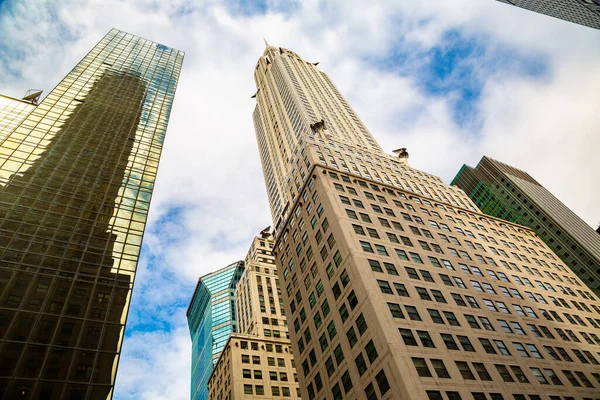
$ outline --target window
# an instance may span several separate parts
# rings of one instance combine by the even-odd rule
[[[331,376],[335,371],[335,367],[333,361],[333,360],[330,356],[326,361],[325,363],[326,369],[328,376]]]
[[[445,323],[439,311],[431,309],[427,309],[428,312],[433,322],[439,324],[445,324]]]
[[[458,346],[454,340],[451,334],[449,334],[441,333],[442,340],[443,340],[448,350],[459,350]]]
[[[526,358],[530,357],[529,353],[528,353],[523,345],[523,344],[517,342],[513,342],[513,344],[521,357],[526,357]]]
[[[360,376],[362,376],[367,369],[367,365],[361,352],[355,359],[355,363]]]
[[[435,345],[430,335],[427,331],[417,331],[417,333],[421,342],[421,343],[424,347],[435,348]]]
[[[379,286],[382,293],[387,294],[393,294],[393,292],[389,283],[389,282],[381,280],[377,280]]]
[[[409,329],[399,328],[399,331],[402,338],[406,346],[418,346],[417,342],[411,330]]]
[[[592,388],[594,387],[588,379],[583,372],[577,371],[575,371],[575,373],[579,379],[584,385],[585,387]]]
[[[526,347],[527,349],[533,357],[534,358],[542,359],[543,357],[535,345],[531,344],[526,344]]]
[[[360,241],[361,246],[363,250],[363,251],[371,253],[375,253],[374,252],[369,242]]]
[[[457,335],[457,337],[464,351],[475,352],[475,350],[469,339],[465,336]]]
[[[386,269],[387,273],[394,276],[398,276],[399,275],[394,265],[390,263],[384,262],[384,266]]]
[[[367,228],[367,231],[370,237],[372,237],[378,239],[380,238],[376,230],[372,228]]]
[[[548,381],[539,368],[531,367],[530,366],[530,370],[539,383],[544,384],[549,384],[549,382]]]
[[[484,328],[485,329],[489,331],[495,331],[495,330],[488,318],[484,317],[478,317],[480,321]]]
[[[356,344],[357,340],[356,332],[355,332],[353,327],[352,327],[347,331],[346,335],[351,348]]]
[[[438,378],[450,378],[450,375],[447,370],[442,360],[438,359],[431,359],[431,363],[436,374]]]
[[[420,287],[415,287],[415,288],[421,299],[425,300],[432,301],[432,299],[427,290],[427,289]]]
[[[409,277],[412,279],[420,280],[420,278],[417,272],[414,268],[409,267],[405,267],[405,269]]]
[[[375,248],[376,248],[378,254],[384,256],[389,256],[389,255],[385,247],[381,245],[375,244]]]
[[[356,322],[356,324],[359,331],[359,333],[362,337],[362,335],[368,328],[364,317],[362,313],[357,317]]]
[[[400,259],[405,261],[409,261],[409,259],[407,253],[404,251],[399,249],[395,249],[396,254],[397,254]]]
[[[514,382],[514,380],[508,369],[503,365],[495,364],[495,366],[499,374],[505,383],[506,382]]]
[[[462,289],[466,289],[466,284],[465,286],[464,282],[461,278],[457,277],[453,277],[453,279],[456,284],[456,286]]]
[[[358,220],[358,218],[357,213],[352,210],[349,210],[347,209],[345,210],[349,218],[353,219]],[[314,219],[313,217],[314,225],[313,223],[313,228],[315,227],[317,222],[315,217]]]
[[[483,338],[479,338],[477,339],[481,342],[480,343],[486,352],[487,353],[492,354],[496,354],[496,352],[492,344],[489,339]]]
[[[332,321],[328,324],[327,328],[328,334],[330,339],[332,339],[337,335],[337,331],[335,325],[333,321]]]
[[[347,309],[346,304],[344,304],[340,307],[339,312],[340,316],[343,322],[345,322],[349,316],[349,313]],[[317,315],[319,315],[318,312]],[[318,330],[318,327],[317,328]]]
[[[562,381],[559,378],[555,372],[551,369],[544,369],[543,371],[548,378],[552,384],[557,385],[563,385]]]
[[[432,289],[431,292],[433,295],[434,299],[438,302],[443,303],[447,303],[447,302],[442,293],[438,290],[436,290]]]
[[[346,393],[348,392],[352,389],[353,385],[351,380],[350,375],[348,371],[346,371],[342,376],[342,384]]]
[[[415,357],[411,358],[417,372],[420,377],[432,377],[432,375],[428,367],[424,358],[413,358]]]
[[[457,361],[455,361],[455,363],[464,380],[474,380],[476,379],[467,362]]]
[[[334,353],[334,354],[337,364],[339,365],[344,359],[344,355],[342,349],[340,345],[339,345],[335,348]]]
[[[370,363],[372,363],[377,359],[378,355],[376,348],[373,341],[371,340],[370,340],[365,347],[365,350],[369,359]]]
[[[411,320],[419,321],[423,321],[422,320],[417,310],[414,306],[405,306],[406,311],[408,315]]]
[[[352,224],[352,226],[354,230],[355,233],[361,235],[365,235],[365,232],[362,226],[354,224]]]
[[[510,353],[504,342],[501,340],[494,340],[494,343],[498,349],[501,355],[510,355]]]
[[[422,264],[423,264],[423,262],[419,254],[411,252],[410,251],[410,255],[412,259],[415,263]]]
[[[394,282],[394,286],[396,290],[398,295],[401,296],[406,297],[410,297],[406,288],[405,285],[400,283]]]
[[[479,309],[480,307],[475,298],[471,296],[465,296],[468,302],[470,307],[473,308]]]
[[[454,326],[460,326],[460,324],[458,320],[453,312],[445,311],[443,311],[444,316],[445,316],[447,321],[449,325]]]
[[[429,282],[435,282],[433,279],[431,274],[427,271],[423,270],[419,270],[424,281]]]
[[[457,305],[460,306],[466,307],[467,306],[466,303],[460,294],[454,293],[451,294]]]
[[[491,376],[488,372],[483,363],[479,363],[473,362],[475,363],[472,363],[474,368],[478,375],[481,380],[486,381],[490,381],[492,380]]]
[[[390,387],[389,383],[385,374],[384,370],[382,369],[376,376],[376,381],[379,388],[380,393],[382,396],[389,391]]]
[[[403,313],[399,304],[395,303],[387,303],[389,309],[391,313],[394,318],[404,319],[405,318]]]
[[[519,366],[510,366],[510,368],[519,383],[529,383],[529,381]]]

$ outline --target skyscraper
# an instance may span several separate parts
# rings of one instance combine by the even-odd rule
[[[587,224],[528,174],[521,170],[484,156],[475,168],[464,165],[454,179],[451,184],[463,189],[484,213],[513,222],[525,225],[533,229],[546,244],[568,266],[591,288],[600,296],[600,236]]]
[[[244,261],[238,261],[212,273],[202,276],[199,280],[186,314],[192,342],[191,400],[208,400],[208,393],[207,384],[212,371],[228,339],[230,334],[237,331],[235,304],[235,289],[244,270]]]
[[[24,118],[25,118],[35,109],[36,105],[31,102],[26,101],[22,99],[16,99],[0,94],[0,132],[2,132],[2,136],[0,136],[0,141],[3,141],[5,137],[21,123]]]
[[[260,236],[254,238],[245,260],[245,269],[236,288],[236,306],[238,333],[231,334],[210,377],[208,384],[209,398],[213,400],[221,399],[242,400],[267,398],[272,399],[297,399],[300,395],[296,370],[290,343],[286,318],[273,255],[273,237],[266,229]]]
[[[498,1],[532,11],[578,24],[590,27],[591,28],[600,29],[600,0],[498,0]]]
[[[26,106],[4,113],[0,137],[0,397],[14,399],[106,399],[111,397],[144,228],[164,137],[183,57],[183,52],[113,29],[80,61],[37,107]]]
[[[600,388],[600,302],[587,286],[560,261],[531,229],[482,214],[462,190],[444,184],[439,178],[409,167],[407,149],[397,149],[397,158],[384,153],[328,77],[315,66],[287,49],[267,46],[254,71],[257,88],[254,122],[275,229],[274,252],[303,399],[520,399],[596,398]]]

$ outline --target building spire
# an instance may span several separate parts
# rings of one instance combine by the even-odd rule
[[[265,45],[267,48],[270,47],[270,46],[266,39],[263,37],[263,38]]]

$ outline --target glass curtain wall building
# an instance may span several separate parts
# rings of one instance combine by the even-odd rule
[[[5,98],[0,102],[3,118],[0,124],[0,362],[0,397],[14,399],[104,399],[111,398],[142,239],[162,147],[183,58],[183,52],[118,30],[113,29],[80,61],[37,107],[24,106],[7,112]]]
[[[0,133],[1,131],[0,142],[3,141],[7,134],[17,127],[22,121],[28,115],[35,109],[36,105],[30,102],[20,99],[13,98],[0,94]]]
[[[596,397],[600,391],[600,301],[579,278],[567,267],[530,228],[483,214],[463,191],[409,165],[407,149],[398,149],[396,157],[384,153],[328,76],[290,50],[268,45],[253,71],[257,87],[254,123],[275,229],[273,248],[302,398],[335,399],[551,400]]]
[[[578,24],[590,27],[591,28],[600,29],[600,0],[498,0],[498,1],[532,11]]]
[[[513,222],[525,225],[533,229],[546,244],[591,288],[600,296],[600,236],[587,224],[528,174],[516,168],[484,156],[475,168],[464,165],[453,180],[451,184],[463,189],[466,193],[484,213]]]
[[[241,277],[244,270],[244,261],[238,261],[223,268],[200,278],[186,314],[192,342],[191,400],[208,400],[208,381],[214,366],[217,362],[230,334],[237,331],[235,303],[235,288]]]

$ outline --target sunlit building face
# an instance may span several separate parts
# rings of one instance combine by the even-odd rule
[[[325,73],[290,50],[267,46],[254,71],[257,87],[254,123],[275,230],[273,247],[302,399],[548,400],[597,398],[600,391],[600,300],[531,229],[484,214],[462,190],[445,184],[437,177],[409,166],[407,149],[397,149],[397,158],[384,152]],[[244,394],[263,393],[262,385],[247,378],[243,383]],[[230,358],[240,353],[233,344]],[[214,382],[228,376],[223,371]]]
[[[160,155],[183,58],[182,52],[118,30],[112,29],[37,106],[17,107],[0,101],[0,251],[0,398],[107,399],[112,394],[134,278]]]

